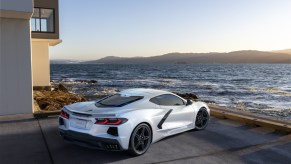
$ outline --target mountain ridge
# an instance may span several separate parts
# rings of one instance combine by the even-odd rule
[[[271,51],[273,52],[280,53],[291,54],[291,49],[283,49],[285,50],[281,50]]]
[[[174,52],[161,55],[152,56],[148,57],[138,57],[140,56],[131,57],[107,56],[97,60],[84,61],[70,60],[61,59],[55,60],[50,61],[51,64],[257,64],[255,63],[262,64],[274,64],[278,63],[287,64],[291,64],[291,49],[285,49],[287,50],[269,51],[246,50],[227,52],[220,52],[198,53],[184,53]]]
[[[79,63],[82,64],[217,64],[256,64],[254,63],[269,64],[282,63],[291,64],[291,54],[278,52],[271,52],[252,50],[243,50],[241,51],[236,51],[221,53],[216,52],[204,53],[179,53],[177,52],[154,56],[148,57],[126,57],[108,56],[97,60],[93,60]]]

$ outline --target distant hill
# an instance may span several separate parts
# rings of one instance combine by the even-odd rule
[[[269,64],[282,63],[291,64],[291,54],[287,53],[277,52],[269,52],[249,50],[242,51],[237,51],[226,53],[170,53],[158,56],[146,57],[120,57],[110,56],[102,58],[98,60],[88,61],[79,63],[84,64],[151,64],[155,64],[153,63],[160,64],[197,64],[199,63],[204,64],[219,63],[223,64],[231,63],[235,64],[258,63],[265,64],[263,63]]]
[[[68,60],[63,59],[59,59],[57,60],[50,60],[50,64],[77,64],[83,61]]]
[[[271,51],[275,53],[280,53],[291,54],[291,49],[286,49],[284,50],[283,50]]]

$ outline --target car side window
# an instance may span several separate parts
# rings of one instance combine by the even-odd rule
[[[155,98],[151,98],[149,101],[157,105],[159,105],[159,102],[157,97],[153,97]]]
[[[155,97],[151,99],[150,98],[150,102],[160,105],[165,106],[172,106],[185,105],[184,101],[178,97],[174,95],[169,94],[166,94],[162,95]]]

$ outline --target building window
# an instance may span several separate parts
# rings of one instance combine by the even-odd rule
[[[54,9],[36,8],[34,8],[33,17],[32,15],[31,22],[31,28],[32,32],[41,32],[45,33],[54,32]]]

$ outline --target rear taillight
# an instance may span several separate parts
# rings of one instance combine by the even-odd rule
[[[62,110],[60,115],[65,118],[69,119],[69,114],[63,110]]]
[[[124,123],[128,120],[124,118],[96,118],[96,120],[95,124],[108,125],[119,125]]]

